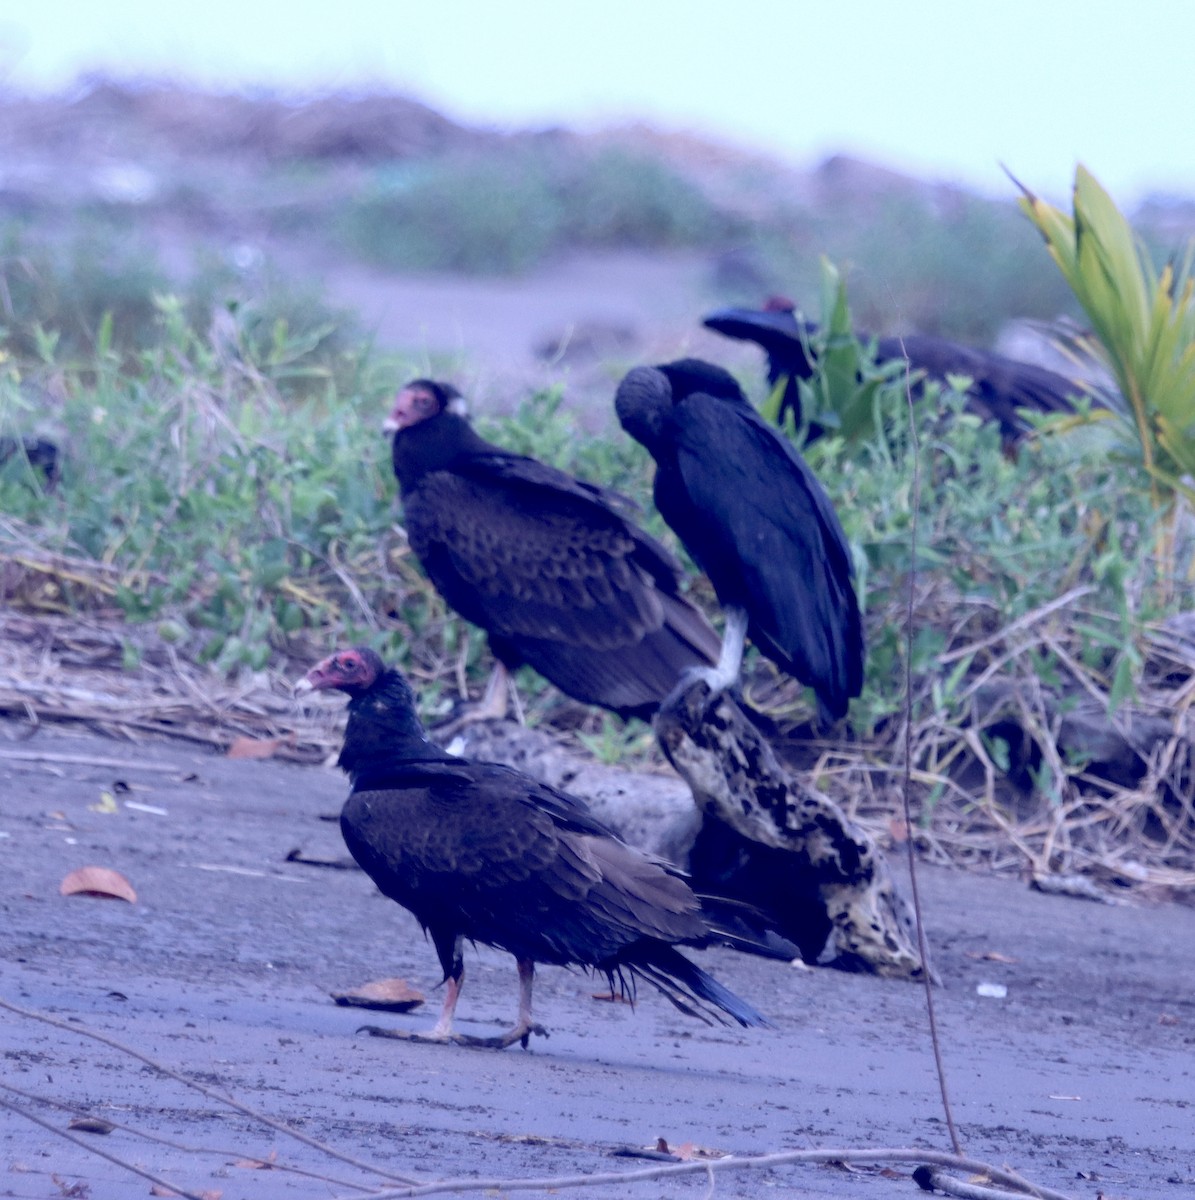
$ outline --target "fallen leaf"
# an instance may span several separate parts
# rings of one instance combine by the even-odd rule
[[[909,833],[907,823],[901,818],[893,817],[889,819],[888,826],[889,834],[894,844],[901,844],[907,841]]]
[[[714,1160],[726,1157],[728,1152],[707,1148],[690,1141],[682,1144],[672,1149],[672,1154],[682,1161],[705,1160]]]
[[[293,739],[287,738],[255,739],[249,737],[241,736],[234,739],[226,753],[226,757],[233,759],[267,759],[273,757],[281,747],[290,743]]]
[[[409,1011],[424,1003],[425,999],[423,994],[411,988],[404,979],[394,978],[365,983],[351,992],[330,994],[337,1005],[352,1006],[378,1010],[401,1012]]]
[[[598,1001],[613,1003],[619,1003],[632,1004],[631,1000],[626,996],[614,991],[604,992],[591,994],[591,998]]]
[[[1161,1013],[1158,1018],[1158,1024],[1164,1026],[1177,1026],[1180,1022],[1180,1017],[1167,1013]]]
[[[1013,957],[994,951],[966,951],[965,956],[971,959],[979,961],[988,961],[1009,964],[1016,964],[1019,960]]]
[[[273,1150],[265,1159],[247,1159],[237,1160],[233,1165],[238,1168],[246,1169],[267,1170],[273,1168],[276,1162],[277,1156],[277,1151]]]
[[[149,1194],[156,1197],[178,1197],[181,1193],[154,1183],[151,1187]],[[221,1200],[223,1190],[203,1190],[193,1194],[204,1200]]]
[[[137,895],[131,884],[123,875],[109,868],[97,866],[86,866],[71,872],[60,883],[60,894],[66,896],[78,894],[106,898],[121,899],[133,904],[137,901]]]
[[[79,1181],[72,1184],[67,1182],[58,1175],[52,1173],[50,1177],[53,1183],[58,1187],[60,1195],[68,1200],[88,1200],[91,1193],[90,1185],[83,1181]]]
[[[113,814],[118,812],[119,810],[114,797],[111,792],[105,791],[101,791],[99,802],[88,806],[90,811],[107,814]]]
[[[102,1135],[111,1133],[116,1127],[113,1123],[98,1117],[78,1117],[71,1120],[68,1125],[68,1129]]]

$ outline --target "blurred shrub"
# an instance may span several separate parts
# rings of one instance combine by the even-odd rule
[[[588,153],[526,148],[502,154],[448,159],[393,171],[379,179],[374,193],[355,202],[343,220],[343,237],[351,250],[365,260],[391,268],[441,270],[483,274],[517,273],[531,268],[555,252],[582,246],[654,248],[706,244],[726,222],[696,186],[653,159],[617,150]]]
[[[236,337],[239,354],[276,381],[287,380],[292,390],[319,390],[334,378],[344,387],[360,370],[364,344],[354,315],[330,305],[317,288],[285,282],[267,269],[248,277],[212,254],[203,259],[193,277],[183,282],[170,279],[155,252],[131,231],[104,223],[83,226],[66,242],[11,226],[0,233],[0,351],[10,356],[78,367],[112,356],[126,369],[136,370],[138,357],[160,346],[165,336],[162,298],[177,296],[177,314],[194,333]]]

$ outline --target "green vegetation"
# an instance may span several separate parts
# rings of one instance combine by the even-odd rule
[[[315,290],[282,283],[270,274],[250,286],[227,265],[209,256],[179,298],[167,299],[173,287],[155,252],[130,232],[108,223],[82,224],[68,241],[34,237],[17,225],[0,232],[0,345],[14,360],[37,360],[43,367],[74,368],[84,373],[95,363],[109,372],[117,365],[135,374],[143,364],[142,356],[177,335],[180,320],[190,332],[210,337],[214,354],[224,343],[269,378],[318,391],[330,380],[349,388],[368,350],[350,315],[331,308]],[[176,310],[168,322],[163,315],[166,308]]]
[[[305,637],[320,645],[358,636],[413,643],[444,615],[392,530],[396,517],[393,480],[377,421],[393,382],[410,368],[360,357],[346,387],[322,362],[320,343],[284,335],[263,344],[246,325],[254,306],[222,310],[221,319],[202,331],[189,321],[184,300],[156,299],[155,344],[127,360],[100,338],[95,354],[82,364],[58,361],[49,335],[32,361],[12,341],[0,386],[0,434],[23,431],[38,417],[30,396],[56,396],[53,427],[65,432],[67,458],[59,487],[45,493],[22,462],[0,473],[0,503],[10,517],[8,534],[49,553],[106,564],[113,580],[94,595],[63,596],[62,605],[113,604],[131,621],[177,621],[202,656],[224,667],[261,666]],[[1112,674],[1145,622],[1158,615],[1148,601],[1158,566],[1150,551],[1154,517],[1146,496],[1114,485],[1115,467],[1097,447],[1083,453],[1062,438],[1042,438],[1013,462],[1002,455],[997,430],[960,411],[961,398],[930,388],[914,407],[923,444],[918,569],[926,591],[959,607],[957,637],[1024,615],[1078,584],[1088,585],[1093,637],[1082,653],[1094,672]],[[908,409],[900,382],[880,382],[849,437],[825,437],[805,452],[835,500],[856,550],[867,607],[886,614],[900,603],[909,566],[910,439]],[[650,507],[648,461],[628,439],[578,438],[560,392],[530,397],[511,418],[484,423],[485,432],[506,444],[622,490],[643,504],[652,531],[669,536]],[[899,708],[900,624],[872,629],[868,694],[857,715],[869,731]],[[425,660],[447,662],[460,650],[442,632]],[[945,643],[931,637],[918,651],[922,670]]]
[[[1050,319],[1075,312],[1074,300],[1064,282],[1043,269],[1038,241],[1011,204],[959,193],[943,199],[917,194],[877,198],[852,203],[848,198],[833,208],[779,206],[759,217],[742,240],[765,278],[732,287],[728,298],[756,305],[764,292],[780,292],[811,306],[820,289],[820,262],[823,257],[839,264],[849,283],[857,326],[875,334],[917,331],[989,345],[1007,321],[1014,318]]]
[[[852,447],[885,426],[885,412],[904,402],[900,389],[905,375],[904,363],[896,359],[881,365],[876,362],[875,354],[855,336],[844,280],[835,266],[823,258],[821,282],[821,310],[816,330],[807,335],[806,356],[820,368],[808,379],[797,380],[803,428],[798,428],[792,410],[784,412],[785,431],[800,447],[805,445],[809,426],[816,423]],[[763,407],[764,415],[775,423],[779,422],[783,388],[778,386]]]
[[[1173,569],[1177,551],[1175,542],[1182,503],[1195,505],[1195,243],[1159,271],[1145,246],[1093,176],[1082,168],[1077,169],[1071,217],[1024,189],[1023,209],[1045,239],[1050,253],[1081,305],[1095,335],[1090,346],[1116,380],[1124,405],[1109,412],[1091,412],[1086,420],[1112,426],[1115,438],[1111,448],[1115,461],[1133,466],[1139,479],[1143,476],[1164,522],[1160,549],[1162,561]],[[1191,579],[1195,580],[1195,557],[1191,558]]]
[[[524,148],[502,154],[477,155],[389,168],[380,173],[372,193],[354,202],[341,223],[346,244],[362,258],[390,268],[446,270],[490,274],[525,271],[562,249],[584,247],[655,248],[706,245],[728,224],[697,187],[654,160],[617,150],[586,154]]]
[[[478,683],[486,666],[482,635],[449,616],[414,562],[401,530],[386,444],[376,431],[393,385],[417,368],[372,354],[314,298],[262,297],[203,281],[183,297],[157,291],[154,272],[128,291],[96,284],[86,320],[70,313],[63,297],[84,292],[78,260],[48,258],[35,274],[40,290],[12,290],[30,252],[12,242],[4,270],[11,299],[0,339],[0,434],[49,433],[63,444],[62,480],[51,489],[19,454],[0,467],[0,581],[10,608],[115,619],[223,672],[274,670],[287,676],[339,643],[368,641],[412,671],[429,716],[441,710],[463,678]],[[875,372],[852,334],[842,282],[828,269],[823,280],[830,373],[810,383],[818,412],[839,412],[838,432],[807,447],[806,456],[841,514],[856,560],[869,637],[867,680],[851,716],[858,741],[819,782],[853,809],[871,797],[880,812],[891,811],[890,781],[903,752],[905,665],[912,669],[912,762],[927,824],[937,805],[949,806],[951,830],[984,821],[1008,834],[1008,797],[1029,793],[1047,804],[1053,823],[1026,854],[1043,871],[1058,863],[1072,815],[1084,846],[1116,829],[1168,828],[1184,768],[1173,752],[1139,788],[1091,782],[1087,751],[1059,733],[1075,706],[1095,702],[1097,716],[1174,705],[1182,667],[1156,665],[1156,625],[1184,602],[1156,541],[1169,516],[1147,486],[1126,487],[1122,465],[1095,439],[1047,431],[1007,458],[996,428],[963,411],[961,396],[929,386],[911,403],[900,380]],[[494,439],[621,490],[644,505],[646,526],[671,541],[650,501],[648,457],[626,438],[578,437],[564,395],[530,396],[512,417],[484,423]],[[602,759],[643,752],[645,731],[584,714],[524,671],[530,717],[573,725]],[[749,662],[747,693],[784,722],[809,715],[801,690],[755,656]],[[1191,849],[1190,829],[1169,838],[1166,862]],[[110,311],[98,305],[105,293],[136,302]],[[147,323],[131,319],[146,293],[153,316]],[[1120,806],[1093,809],[1092,789]],[[694,596],[713,607],[706,586],[695,581]],[[906,612],[913,589],[912,649]]]
[[[807,299],[819,294],[819,260],[824,255],[848,269],[859,325],[878,333],[903,328],[988,343],[1010,317],[1051,318],[1075,308],[1064,282],[1043,269],[1035,239],[1012,205],[952,192],[946,199],[916,192],[873,200],[864,211],[795,207],[777,198],[775,182],[761,182],[750,211],[705,189],[656,158],[615,147],[595,151],[554,141],[377,168],[371,189],[353,198],[331,224],[345,246],[363,260],[387,268],[494,274],[523,273],[568,249],[698,247],[747,264],[740,276],[716,266],[710,288],[720,299],[755,304],[770,290]]]

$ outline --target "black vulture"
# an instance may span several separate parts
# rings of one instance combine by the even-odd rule
[[[1074,397],[1090,395],[1084,384],[1037,365],[1020,362],[991,352],[932,336],[910,335],[902,337],[880,337],[876,343],[877,361],[908,360],[911,369],[945,385],[950,376],[969,376],[966,407],[985,421],[997,421],[1005,447],[1013,447],[1030,428],[1019,409],[1045,413],[1074,412]],[[798,381],[812,377],[815,367],[807,351],[809,337],[817,331],[816,325],[796,317],[793,303],[782,297],[771,297],[761,310],[728,307],[705,316],[703,325],[733,339],[754,341],[766,352],[769,383],[774,387],[784,380],[780,411],[790,411],[799,426],[802,417]],[[826,432],[815,420],[810,421],[808,441]],[[870,335],[858,333],[859,340],[867,344]]]
[[[650,718],[686,669],[715,662],[719,638],[705,617],[681,592],[681,566],[674,556],[622,513],[630,504],[617,494],[483,440],[449,403],[459,395],[451,385],[419,378],[403,387],[383,428],[393,434],[393,467],[399,480],[409,541],[436,589],[456,612],[487,632],[490,647],[501,665],[512,669],[526,662],[572,698],[626,715]],[[499,695],[492,684],[488,700]]]
[[[737,915],[745,906],[698,897],[678,870],[623,843],[576,798],[505,766],[452,757],[430,742],[416,714],[413,694],[404,676],[365,647],[336,652],[310,670],[295,690],[337,689],[349,694],[348,721],[339,763],[352,781],[340,819],[342,833],[353,857],[386,895],[412,912],[432,939],[445,975],[446,997],[431,1039],[502,1048],[545,1031],[531,1020],[534,963],[585,966],[599,971],[633,998],[636,979],[647,980],[682,1010],[708,1022],[728,1016],[745,1027],[768,1024],[758,1012],[674,949],[677,944],[701,947],[717,940],[773,956],[791,958],[798,952],[790,942],[754,933]],[[463,941],[495,946],[515,956],[520,984],[518,1018],[511,1030],[490,1039],[454,1034],[452,1024],[463,981]],[[724,925],[716,906],[724,904],[731,916]]]
[[[737,678],[745,633],[780,668],[815,691],[823,724],[844,716],[850,699],[860,693],[863,674],[863,636],[849,547],[829,497],[790,442],[752,409],[734,378],[720,367],[689,358],[662,366],[634,368],[618,385],[615,404],[622,427],[647,448],[657,463],[653,494],[660,513],[710,579],[728,618],[718,670],[707,678],[717,691]]]
[[[0,467],[11,460],[19,461],[24,458],[31,469],[41,474],[43,487],[52,491],[60,478],[60,452],[57,444],[44,438],[27,436],[16,437],[0,435]]]

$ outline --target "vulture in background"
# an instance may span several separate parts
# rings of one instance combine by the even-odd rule
[[[679,953],[676,944],[702,946],[718,940],[776,957],[796,957],[796,947],[773,935],[757,935],[751,925],[759,914],[731,901],[707,901],[695,894],[677,870],[626,845],[591,815],[582,801],[505,766],[451,757],[429,741],[415,711],[413,694],[403,675],[365,647],[337,652],[317,664],[296,686],[296,692],[335,688],[349,695],[347,728],[339,761],[352,785],[339,821],[348,850],[384,894],[412,912],[431,937],[444,973],[447,994],[430,1039],[501,1049],[547,1031],[532,1021],[531,1005],[534,964],[581,965],[599,971],[633,998],[636,979],[648,980],[682,1011],[704,1020],[752,1026],[768,1024],[757,1011]],[[453,1017],[464,980],[462,949],[465,939],[506,950],[516,958],[519,982],[518,1018],[513,1028],[493,1038],[477,1038],[453,1032]]]
[[[728,618],[718,667],[705,677],[716,692],[730,686],[738,677],[745,633],[781,669],[814,691],[823,725],[845,716],[850,699],[861,692],[863,673],[863,635],[849,546],[828,496],[791,443],[752,408],[731,374],[702,360],[687,359],[656,367],[636,367],[619,384],[614,405],[623,428],[648,449],[656,463],[654,495],[658,510],[711,581]]]
[[[17,462],[24,459],[32,470],[41,474],[43,486],[48,490],[52,490],[60,478],[60,454],[58,446],[53,442],[43,438],[26,436],[18,437],[0,436],[0,467],[12,460]]]
[[[687,669],[714,663],[720,639],[705,617],[680,591],[681,567],[673,555],[619,511],[630,504],[617,494],[485,441],[449,403],[460,396],[451,385],[419,378],[402,388],[383,429],[393,435],[392,460],[400,487],[409,541],[437,591],[458,614],[484,630],[501,669],[528,664],[572,698],[628,716],[650,718]],[[505,671],[497,670],[477,716],[505,713]]]
[[[903,337],[880,337],[875,346],[879,362],[908,359],[911,369],[947,386],[949,376],[970,376],[966,408],[984,420],[998,422],[1005,447],[1012,448],[1030,428],[1018,409],[1045,413],[1074,412],[1073,397],[1090,394],[1085,384],[1036,365],[1020,362],[991,352],[932,336],[910,335]],[[809,379],[815,370],[804,343],[818,326],[797,318],[793,302],[783,297],[771,297],[761,310],[726,307],[703,318],[704,326],[731,338],[756,342],[767,355],[769,383],[774,387],[784,379],[781,412],[791,411],[798,426],[802,422],[798,380]],[[814,421],[809,426],[808,440],[814,440],[826,431]],[[871,338],[860,331],[858,339],[866,344]]]

